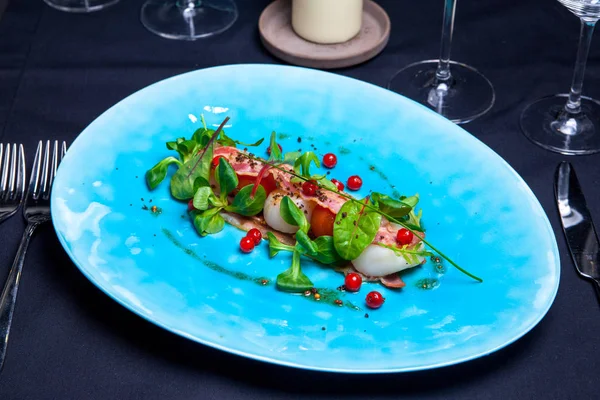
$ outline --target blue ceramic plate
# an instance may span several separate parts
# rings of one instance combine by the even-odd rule
[[[486,355],[511,343],[534,327],[549,309],[557,291],[559,279],[559,259],[553,231],[540,204],[522,179],[496,154],[464,130],[418,104],[384,89],[337,75],[299,68],[263,65],[236,65],[196,71],[153,84],[120,102],[98,118],[73,143],[58,172],[52,196],[52,216],[60,241],[81,272],[113,299],[151,322],[182,336],[225,351],[273,363],[315,370],[361,373],[413,371],[449,365]],[[436,269],[431,262],[403,274],[407,287],[395,292],[371,283],[356,294],[336,292],[343,276],[329,269],[303,261],[303,269],[317,287],[333,289],[344,303],[342,307],[276,291],[272,280],[291,263],[284,253],[270,260],[266,242],[248,256],[237,249],[243,233],[230,225],[217,235],[200,238],[186,216],[186,205],[172,200],[167,182],[151,193],[144,182],[145,171],[170,153],[164,143],[180,136],[190,136],[200,125],[200,114],[214,127],[227,116],[232,117],[226,133],[249,143],[276,131],[285,150],[316,148],[317,153],[335,152],[340,160],[330,175],[344,181],[349,175],[358,174],[365,180],[360,196],[370,189],[389,193],[420,194],[428,238],[461,265],[485,279],[479,284],[445,263],[446,272]],[[372,312],[363,305],[366,292],[379,289],[387,300],[382,308]],[[423,289],[423,280],[439,282],[434,288]],[[163,211],[159,216],[144,208],[155,205]],[[266,144],[254,151],[264,155]]]

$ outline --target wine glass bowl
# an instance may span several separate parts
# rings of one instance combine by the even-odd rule
[[[582,96],[582,91],[586,64],[595,25],[600,17],[600,0],[557,0],[574,14],[580,18],[581,24],[580,38],[571,88],[569,94],[561,94],[542,98],[527,106],[521,115],[520,124],[524,135],[534,143],[546,149],[566,155],[580,155],[600,152],[600,102],[592,98]]]

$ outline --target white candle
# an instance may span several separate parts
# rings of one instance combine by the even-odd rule
[[[293,0],[292,11],[292,26],[295,32],[304,39],[314,42],[324,44],[342,43],[351,39],[359,33],[361,28],[362,22],[363,0]]]

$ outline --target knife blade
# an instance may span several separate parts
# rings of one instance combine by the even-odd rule
[[[555,178],[555,195],[565,237],[573,262],[579,274],[593,282],[600,301],[600,245],[594,224],[578,179],[575,170],[571,164],[563,161],[557,167]]]

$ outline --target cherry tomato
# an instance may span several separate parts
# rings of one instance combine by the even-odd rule
[[[260,185],[265,189],[267,195],[268,195],[277,188],[275,180],[271,174],[267,174],[261,181]],[[256,177],[246,176],[242,176],[238,175],[238,182],[237,191],[244,187],[248,185],[252,185],[256,182]]]
[[[305,195],[310,196],[314,196],[318,190],[318,186],[316,185],[314,181],[305,181],[302,185],[302,190]]]
[[[189,212],[195,209],[195,207],[193,205],[193,199],[190,199],[188,203],[188,206],[187,211]]]
[[[345,283],[344,285],[347,291],[355,292],[359,291],[360,288],[362,283],[362,278],[359,274],[355,273],[349,273],[345,278]]]
[[[222,158],[226,160],[227,159],[223,156],[218,156],[214,157],[211,163],[214,168],[216,168],[219,164],[221,158]]]
[[[343,183],[336,179],[331,179],[331,182],[335,184],[337,187],[339,191],[343,191],[345,187],[345,185]]]
[[[326,236],[333,236],[333,231],[336,215],[328,209],[320,206],[316,206],[313,212],[310,223],[312,231],[315,237]]]
[[[336,166],[337,162],[337,158],[335,154],[331,153],[328,153],[323,156],[323,160],[322,161],[325,167],[329,168],[333,168]]]
[[[374,309],[380,308],[383,304],[385,300],[381,294],[376,291],[372,291],[367,294],[366,299],[367,306]]]
[[[413,233],[407,229],[403,228],[402,228],[397,232],[397,236],[396,239],[398,244],[403,245],[407,245],[411,243],[414,237]]]
[[[241,251],[245,253],[251,253],[255,246],[255,242],[252,238],[245,236],[247,237],[242,238],[240,242],[240,247]]]
[[[267,154],[270,155],[271,155],[271,149],[270,145],[267,149]],[[280,152],[283,152],[282,146],[279,144],[277,144],[278,148],[279,148]]]
[[[253,241],[255,245],[259,245],[262,239],[262,234],[260,230],[256,228],[252,228],[252,229],[248,231],[246,237],[251,238]]]
[[[350,190],[354,190],[355,191],[360,189],[363,183],[361,178],[357,175],[355,175],[348,178],[347,185]]]

